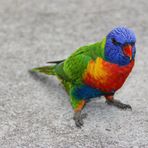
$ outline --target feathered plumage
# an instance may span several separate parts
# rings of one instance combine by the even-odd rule
[[[55,75],[60,79],[69,95],[72,106],[74,108],[75,112],[74,118],[76,125],[80,127],[83,123],[82,118],[81,111],[84,106],[86,102],[92,98],[99,96],[105,96],[109,103],[118,107],[123,108],[131,108],[130,106],[117,101],[113,97],[115,92],[122,86],[132,69],[134,65],[135,52],[136,50],[135,45],[136,39],[135,35],[132,30],[125,27],[117,27],[110,32],[101,42],[97,42],[93,44],[91,44],[78,48],[71,56],[64,60],[48,62],[49,63],[53,63],[56,65],[36,68],[33,69],[34,72],[39,72],[44,73],[50,75]]]

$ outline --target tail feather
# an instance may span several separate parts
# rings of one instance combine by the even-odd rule
[[[46,62],[48,63],[52,63],[55,64],[53,63],[58,64],[65,61],[65,58],[64,60],[52,61]]]
[[[43,67],[39,67],[31,69],[32,72],[38,72],[43,73],[49,75],[55,75],[54,67],[56,66],[45,66]]]

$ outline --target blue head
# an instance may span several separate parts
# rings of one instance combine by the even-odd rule
[[[105,59],[110,62],[113,63],[117,64],[122,66],[125,65],[129,64],[131,60],[133,60],[135,57],[136,49],[135,47],[136,37],[133,31],[126,27],[118,27],[114,29],[107,35],[106,39],[105,52]]]

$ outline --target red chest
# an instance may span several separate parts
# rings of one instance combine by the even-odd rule
[[[133,61],[129,64],[125,66],[119,66],[116,64],[114,64],[107,62],[100,58],[97,58],[96,61],[90,61],[85,72],[83,76],[84,83],[94,88],[96,88],[104,92],[110,92],[118,90],[123,84],[131,71],[134,65],[134,61]]]

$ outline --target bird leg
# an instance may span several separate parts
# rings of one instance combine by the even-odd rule
[[[107,95],[106,97],[105,95],[106,101],[106,103],[110,105],[116,106],[117,108],[124,109],[131,109],[132,111],[132,107],[128,104],[125,104],[119,101],[114,99],[113,95]]]
[[[85,114],[81,114],[81,112],[83,108],[86,103],[86,102],[86,101],[84,100],[80,101],[80,102],[77,107],[77,108],[74,109],[74,113],[75,111],[74,116],[73,118],[77,127],[81,128],[82,125],[83,127],[84,121],[83,123],[83,119],[87,117],[87,116],[86,112]]]

